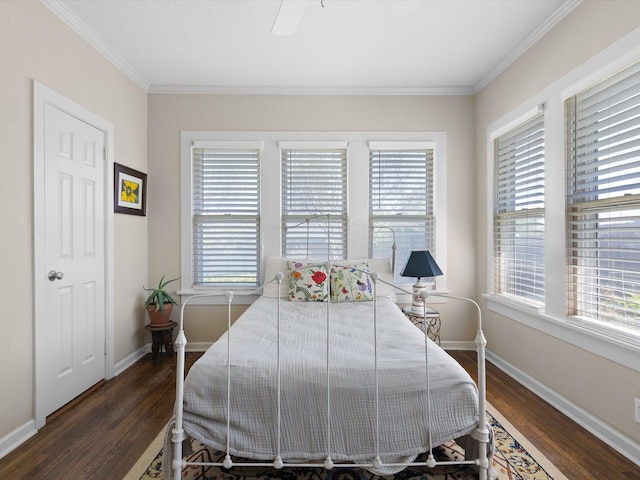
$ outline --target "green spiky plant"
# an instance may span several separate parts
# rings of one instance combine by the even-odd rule
[[[170,294],[164,290],[166,286],[172,282],[179,280],[179,278],[171,279],[173,280],[164,281],[165,275],[160,280],[159,285],[155,288],[149,288],[143,287],[147,292],[151,292],[145,303],[145,308],[152,304],[156,304],[156,311],[163,311],[164,305],[169,303],[178,305],[178,302],[174,300]]]

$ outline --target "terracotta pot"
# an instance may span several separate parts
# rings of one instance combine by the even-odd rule
[[[151,324],[155,326],[165,326],[170,324],[171,320],[170,318],[173,307],[172,303],[164,304],[162,311],[156,311],[156,304],[150,304],[147,308]]]

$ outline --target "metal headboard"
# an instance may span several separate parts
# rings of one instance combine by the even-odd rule
[[[307,229],[306,246],[307,258],[309,255],[309,225],[313,220],[321,218],[326,220],[328,226],[331,216],[336,217],[336,215],[326,214],[320,214],[312,216],[306,218],[300,222],[292,226],[284,226],[283,228],[285,232],[288,230],[295,229],[304,225]],[[393,239],[391,257],[391,266],[392,272],[395,276],[395,270],[396,252],[397,248],[396,243],[395,232],[393,228],[386,226],[380,226],[376,227],[367,227],[372,230],[381,229],[390,230]],[[326,258],[328,261],[331,257],[330,246],[330,242],[327,240],[327,253]]]

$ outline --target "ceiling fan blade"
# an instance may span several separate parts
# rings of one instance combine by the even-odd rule
[[[283,36],[293,34],[296,30],[304,12],[308,0],[282,0],[277,14],[271,30],[273,34]]]

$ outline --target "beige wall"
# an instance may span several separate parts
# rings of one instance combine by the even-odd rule
[[[478,218],[487,219],[487,176],[487,130],[488,126],[614,42],[640,26],[640,1],[585,1],[565,19],[476,96],[476,130],[477,180],[476,209]],[[640,443],[640,427],[633,420],[633,397],[640,395],[640,372],[611,361],[485,309],[484,313],[486,333],[491,351],[565,398],[634,440]],[[487,222],[478,222],[476,233],[477,245],[477,297],[492,289],[487,285]]]
[[[33,419],[33,236],[32,81],[36,80],[114,124],[114,157],[116,161],[143,171],[147,170],[147,95],[65,25],[41,3],[36,1],[4,1],[0,2],[0,145],[2,149],[0,183],[3,201],[0,211],[0,329],[3,339],[0,355],[0,439]],[[143,346],[148,340],[144,334],[141,304],[141,285],[147,281],[147,222],[145,218],[118,215],[114,217],[115,288],[115,362]]]
[[[448,183],[447,187],[448,229],[448,257],[447,262],[448,286],[458,295],[472,295],[474,291],[474,276],[469,266],[474,264],[474,213],[472,208],[474,184],[473,131],[473,98],[469,96],[276,96],[151,94],[149,98],[149,175],[154,178],[162,176],[162,187],[150,193],[149,236],[150,279],[160,278],[163,274],[180,276],[179,188],[180,130],[264,131],[447,131]],[[451,338],[472,340],[474,332],[473,315],[466,306],[452,303],[440,307],[445,323],[442,333],[444,341]],[[189,341],[208,341],[219,332],[201,337],[203,329],[198,326],[195,333],[186,328]]]

